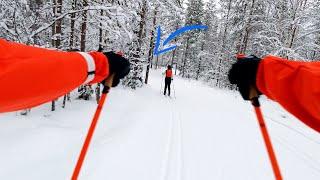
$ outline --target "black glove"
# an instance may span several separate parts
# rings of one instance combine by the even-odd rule
[[[258,91],[259,96],[261,93],[256,87],[256,75],[259,64],[261,60],[261,59],[253,55],[249,55],[251,56],[241,57],[237,57],[237,62],[233,64],[229,72],[228,77],[231,84],[236,84],[239,89],[240,93],[242,96],[244,100],[250,100],[249,96],[251,87],[255,87]]]
[[[114,87],[118,85],[120,81],[120,79],[122,79],[127,75],[129,74],[130,70],[130,62],[125,58],[120,55],[113,52],[105,52],[104,55],[108,58],[109,66],[109,75],[114,74],[114,77],[112,87]]]

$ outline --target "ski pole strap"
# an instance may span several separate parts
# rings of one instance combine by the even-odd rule
[[[260,129],[264,140],[265,146],[266,146],[270,162],[271,162],[272,167],[274,175],[276,180],[282,180],[282,177],[280,169],[276,157],[267,129],[260,107],[260,104],[258,98],[254,98],[252,101],[255,111],[259,124]]]
[[[71,179],[73,180],[77,180],[83,163],[88,149],[94,132],[101,112],[105,101],[110,88],[111,87],[105,86],[104,89],[103,93],[100,100],[94,116],[91,124],[89,129],[85,140],[79,156],[77,163],[75,168]]]
[[[109,93],[110,89],[110,87],[106,85],[105,84],[102,92],[104,94],[105,94]]]
[[[252,105],[255,107],[260,107],[260,103],[258,99],[258,97],[254,97],[251,101]]]

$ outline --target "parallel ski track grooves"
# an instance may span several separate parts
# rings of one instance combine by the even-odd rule
[[[160,180],[168,180],[170,171],[169,166],[170,168],[170,162],[172,163],[170,158],[174,155],[173,151],[175,146],[174,145],[174,138],[177,138],[178,143],[177,148],[177,156],[178,154],[177,161],[177,172],[173,172],[177,174],[176,177],[178,178],[173,180],[182,180],[182,167],[183,157],[182,152],[183,154],[182,145],[182,128],[180,116],[179,112],[178,114],[179,117],[176,120],[175,115],[175,109],[172,100],[169,100],[168,103],[171,104],[171,110],[170,127],[169,133],[167,139],[168,139],[166,147],[165,160],[164,158],[161,176]]]
[[[294,146],[284,139],[280,137],[275,137],[274,140],[289,151],[295,154],[296,154],[296,158],[300,159],[301,161],[305,163],[305,165],[309,167],[314,170],[314,175],[316,171],[316,173],[320,173],[320,171],[319,167],[316,166],[317,162],[315,163],[314,164],[311,160],[314,159],[309,155],[301,151],[300,151]],[[316,174],[315,176],[317,176]]]
[[[179,155],[178,160],[179,162],[178,167],[179,165],[178,170],[178,180],[183,180],[183,162],[184,164],[183,157],[183,144],[182,133],[183,131],[182,126],[182,122],[180,117],[180,113],[178,113],[178,130],[179,128],[178,137],[179,144],[178,149]]]

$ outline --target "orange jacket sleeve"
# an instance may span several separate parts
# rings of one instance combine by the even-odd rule
[[[96,74],[92,73],[89,84],[101,81],[109,75],[108,60],[102,53],[96,52],[87,53],[69,52],[65,52],[29,46],[21,44],[10,42],[0,39],[0,112],[5,112],[14,111],[27,108],[30,108],[57,98],[71,91],[86,81],[89,77],[88,72],[94,70]],[[88,57],[91,62],[90,66],[86,57]]]
[[[320,62],[313,62],[291,61],[272,56],[265,56],[259,65],[256,80],[257,88],[264,94],[271,99],[281,104],[284,108],[310,127],[319,132],[320,132]]]

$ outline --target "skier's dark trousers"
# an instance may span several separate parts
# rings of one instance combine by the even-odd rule
[[[169,64],[165,73],[166,77],[165,78],[165,82],[164,95],[166,95],[166,92],[168,88],[168,95],[169,97],[171,92],[171,88],[170,85],[171,87],[172,75],[172,68]]]
[[[170,88],[171,84],[171,80],[172,81],[171,77],[166,77],[165,80],[165,84],[164,95],[166,95],[166,91],[168,88],[168,96],[170,96],[171,90],[171,86]]]

